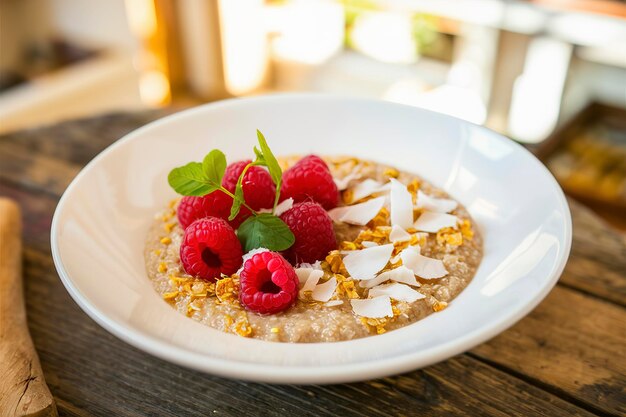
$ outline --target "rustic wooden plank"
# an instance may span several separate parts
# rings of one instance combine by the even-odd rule
[[[60,411],[68,415],[82,414],[127,416],[141,415],[204,415],[212,413],[219,415],[317,415],[376,416],[425,414],[430,415],[536,415],[545,414],[559,416],[592,415],[586,411],[532,385],[470,357],[463,355],[426,369],[395,377],[361,383],[329,386],[295,386],[248,383],[224,379],[185,369],[150,356],[120,341],[106,332],[82,313],[65,292],[52,269],[50,255],[28,248],[25,255],[26,288],[30,328],[41,357],[49,387],[57,398]]]
[[[569,262],[560,281],[574,288],[596,295],[626,307],[626,235],[606,223],[589,209],[582,205],[570,199],[570,205],[573,217],[573,226],[574,230],[572,248]]]
[[[553,392],[565,393],[568,398],[574,398],[607,413],[621,414],[626,413],[626,331],[626,309],[566,288],[557,286],[536,310],[512,328],[471,352],[479,357],[549,386]]]

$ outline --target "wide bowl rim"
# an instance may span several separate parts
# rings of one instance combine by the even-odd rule
[[[214,109],[238,105],[242,102],[284,100],[314,100],[351,101],[381,103],[381,100],[315,93],[286,93],[242,98],[233,98],[206,104],[171,114],[153,121],[126,134],[103,150],[84,166],[68,186],[59,200],[53,216],[51,228],[51,250],[54,263],[63,284],[72,298],[89,317],[118,338],[135,347],[160,358],[182,366],[226,377],[260,382],[279,383],[318,384],[350,382],[386,376],[427,366],[466,351],[491,338],[510,327],[534,309],[550,292],[565,268],[571,248],[572,234],[571,214],[563,191],[548,169],[531,153],[521,145],[490,129],[440,113],[395,103],[385,103],[393,106],[410,107],[433,117],[447,119],[451,122],[469,125],[493,136],[500,142],[520,152],[543,173],[557,195],[557,200],[564,217],[562,234],[564,246],[557,264],[541,289],[527,303],[460,337],[439,345],[408,354],[370,361],[327,366],[281,366],[244,362],[209,356],[177,347],[110,318],[87,300],[76,286],[64,266],[58,243],[60,218],[73,190],[86,174],[111,152],[140,136],[146,131],[168,123],[173,120]]]

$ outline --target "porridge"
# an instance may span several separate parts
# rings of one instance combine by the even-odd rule
[[[203,182],[193,183],[195,196],[173,200],[168,207],[156,215],[147,237],[145,255],[147,273],[157,293],[180,313],[216,329],[241,336],[279,342],[327,342],[347,340],[379,334],[405,326],[444,309],[472,280],[482,256],[482,239],[466,209],[443,192],[417,176],[384,165],[349,157],[309,158],[291,157],[278,160],[280,170],[269,161],[266,169],[244,161],[229,165],[221,181],[229,191],[212,190],[202,197],[198,189]],[[265,220],[288,226],[292,233],[263,236]],[[242,196],[240,210],[231,212],[231,204],[238,195]],[[282,170],[282,180],[270,182],[267,178]],[[264,183],[278,186],[264,194],[260,191]],[[170,183],[179,191],[182,187],[171,174]],[[256,160],[268,161],[260,154],[270,152],[261,147]],[[279,250],[264,249],[272,245],[289,248]],[[226,165],[217,160],[215,166]]]

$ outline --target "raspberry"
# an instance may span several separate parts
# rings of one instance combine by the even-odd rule
[[[242,183],[245,202],[253,209],[258,210],[264,208],[272,208],[275,196],[275,186],[268,171],[262,167],[256,166],[252,166],[247,171]],[[246,165],[252,161],[248,160],[233,163],[228,166],[222,181],[222,185],[231,192],[234,193],[238,179]],[[243,207],[242,210],[250,212]]]
[[[330,210],[338,205],[339,197],[339,192],[328,167],[322,159],[314,155],[309,155],[300,160],[283,174],[283,182],[281,192],[281,201],[291,197],[296,203],[311,199],[321,204],[326,210]]]
[[[228,219],[233,201],[231,197],[218,190],[202,197],[186,196],[182,198],[177,209],[177,215],[181,227],[185,228],[196,220],[207,217],[217,217],[226,220]],[[232,227],[236,229],[245,219],[251,215],[250,211],[243,207],[236,218],[229,222]]]
[[[281,215],[280,218],[286,223],[293,233],[295,237],[295,242],[290,248],[285,251],[284,255],[292,264],[307,263],[313,263],[318,260],[324,259],[329,252],[337,248],[336,239],[331,218],[321,205],[314,202],[304,202],[295,204],[292,208]]]
[[[273,314],[285,310],[295,303],[298,292],[299,281],[294,269],[279,253],[264,251],[256,254],[246,261],[240,274],[240,302],[248,309],[260,314]]]
[[[180,250],[180,258],[184,269],[188,274],[208,280],[218,279],[222,274],[230,275],[236,272],[241,265],[243,256],[241,245],[233,229],[225,220],[215,217],[208,217],[195,221],[186,228]]]

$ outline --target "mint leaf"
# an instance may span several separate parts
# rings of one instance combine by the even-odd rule
[[[218,184],[221,184],[227,165],[226,158],[223,152],[217,149],[214,149],[206,155],[203,161],[202,166],[203,171],[207,178]]]
[[[249,252],[250,250],[263,247],[273,251],[282,251],[287,249],[292,246],[295,241],[295,237],[287,225],[278,217],[269,213],[261,213],[257,215],[250,217],[239,226],[238,232],[238,237],[243,247],[243,252]]]
[[[269,171],[271,177],[273,181],[278,188],[281,182],[282,171],[278,162],[273,154],[270,149],[262,133],[257,129],[257,135],[259,143],[261,149],[260,152],[255,147],[255,153],[259,159],[259,153],[262,153],[264,163],[267,167]]]
[[[234,196],[233,203],[231,207],[231,211],[229,216],[229,220],[232,221],[236,217],[240,210],[241,206],[244,202],[244,197],[242,185],[243,180],[246,173],[249,168],[254,163],[248,163],[244,168],[238,179],[235,190]]]
[[[168,174],[168,181],[171,187],[178,193],[185,196],[203,196],[212,192],[220,188],[220,183],[212,181],[207,177],[203,169],[203,165],[198,162],[191,162],[183,166],[175,168]]]

